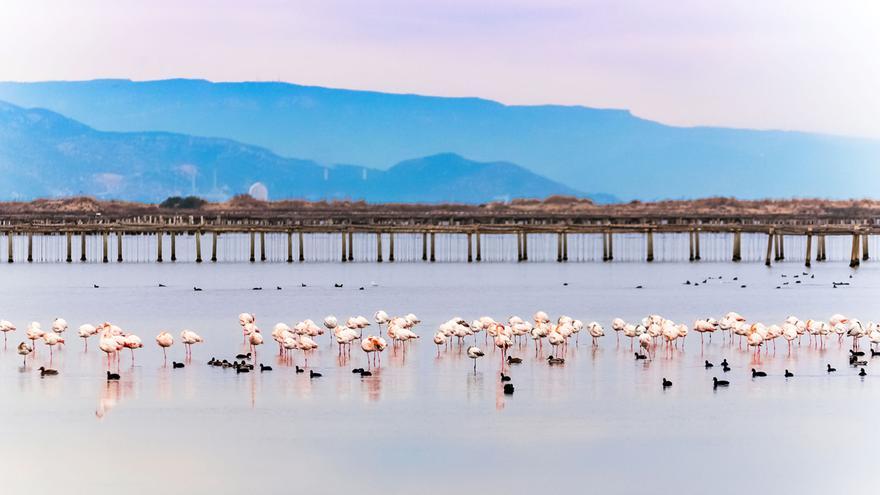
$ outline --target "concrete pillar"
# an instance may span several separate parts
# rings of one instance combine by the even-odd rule
[[[302,230],[298,230],[298,258],[299,262],[305,262],[304,253],[304,235]]]
[[[608,233],[608,261],[612,261],[614,259],[613,254],[613,234],[610,230]]]
[[[471,231],[466,233],[467,243],[467,261],[468,263],[473,262],[472,249],[472,235]]]
[[[557,262],[562,262],[562,233],[558,231],[557,236]]]
[[[394,248],[395,244],[394,243],[394,232],[392,231],[393,232],[389,232],[389,254],[388,261],[390,262],[394,262],[394,257],[395,259],[394,253],[395,249]]]
[[[116,233],[117,243],[117,262],[123,262],[123,234],[120,230]]]
[[[255,262],[255,233],[254,231],[250,231],[249,242],[249,261],[251,262]]]
[[[604,262],[609,260],[608,255],[608,233],[606,232],[602,232],[602,240],[603,254],[602,261]]]
[[[346,232],[342,230],[341,237],[341,262],[344,262],[343,263],[347,261],[346,244]]]
[[[482,260],[481,253],[481,236],[479,231],[476,231],[475,236],[476,234],[476,261],[479,262]]]
[[[383,263],[382,242],[382,235],[381,231],[377,232],[376,236],[377,248],[377,262],[381,263],[382,261]]]
[[[694,231],[695,256],[693,260],[697,261],[701,260],[700,239],[699,234],[700,229],[699,228]]]
[[[646,231],[647,243],[647,253],[646,262],[654,262],[654,251],[653,234],[653,230],[649,229]]]
[[[826,261],[827,257],[826,256],[826,235],[822,234],[820,237],[821,260],[819,261]]]
[[[852,235],[852,241],[851,256],[850,267],[858,267],[860,263],[859,258],[859,243],[860,237],[858,233],[854,232]]]
[[[80,261],[84,263],[87,259],[86,252],[86,234],[83,230],[80,235],[81,241],[81,254]]]
[[[862,260],[865,261],[869,260],[868,234],[863,234],[862,237],[861,241],[862,249]]]
[[[108,235],[105,230],[102,234],[102,263],[108,263],[109,261]]]
[[[196,231],[195,234],[196,260],[195,258],[196,263],[202,263],[201,238],[201,231]]]
[[[176,232],[172,231],[168,234],[170,235],[171,245],[171,261],[174,262],[176,261]]]
[[[522,235],[523,241],[523,261],[528,261],[528,235],[526,231],[523,231]]]
[[[694,232],[689,230],[688,234],[689,246],[689,261],[694,261]]]
[[[261,262],[265,262],[267,259],[266,253],[265,236],[265,232],[261,231],[260,234],[260,258]]]
[[[213,262],[217,262],[217,257],[218,237],[219,235],[217,231],[212,231],[212,250],[211,261]]]
[[[784,243],[784,234],[779,234],[780,258],[780,260],[785,260]]]
[[[741,232],[738,230],[734,232],[734,240],[732,261],[737,262],[741,261]]]
[[[11,231],[7,232],[8,256],[8,263],[14,263],[14,235]]]
[[[162,238],[163,234],[162,231],[158,231],[156,235],[157,235],[157,262],[163,262],[162,251]]]
[[[812,239],[813,235],[811,230],[808,230],[806,238],[805,266],[810,268],[811,264],[811,257]]]
[[[293,232],[289,229],[287,232],[287,255],[286,262],[291,263],[293,262],[293,243],[292,236]]]
[[[564,263],[568,261],[568,241],[567,243],[568,237],[567,232],[565,232],[561,235],[563,235],[563,255],[562,259]]]
[[[436,261],[435,252],[435,232],[431,232],[430,235],[430,262],[434,262]]]
[[[523,261],[522,248],[522,236],[520,231],[516,231],[517,245],[517,261],[519,262]]]
[[[69,230],[66,234],[66,262],[71,263],[72,261],[72,234]]]
[[[772,228],[768,232],[767,247],[766,252],[765,265],[769,267],[771,264],[771,254],[773,250],[774,241],[775,235]]]
[[[349,230],[348,235],[348,261],[352,261],[354,260],[353,255],[353,232]]]
[[[779,235],[775,233],[774,238],[774,261],[778,261],[781,259],[780,256]]]
[[[28,232],[27,237],[27,262],[33,262],[33,236],[32,232]]]

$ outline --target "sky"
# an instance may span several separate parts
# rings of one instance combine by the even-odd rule
[[[638,116],[675,125],[717,125],[748,128],[798,130],[880,138],[880,56],[880,2],[872,0],[581,0],[248,0],[3,0],[0,10],[0,81],[73,80],[113,77],[143,80],[177,77],[205,78],[216,81],[271,80],[332,87],[450,96],[478,96],[512,104],[565,104],[628,109]]]

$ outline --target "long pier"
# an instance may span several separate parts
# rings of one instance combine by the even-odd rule
[[[603,262],[615,260],[615,240],[625,236],[631,243],[633,236],[641,236],[644,249],[644,262],[655,261],[655,237],[671,234],[687,235],[687,261],[696,262],[702,260],[701,245],[714,238],[724,238],[730,243],[729,261],[743,261],[743,235],[766,237],[764,263],[768,266],[785,259],[785,241],[793,237],[804,238],[804,265],[826,260],[826,240],[830,237],[849,241],[849,266],[856,267],[869,258],[869,237],[880,233],[880,219],[869,215],[823,218],[819,215],[709,216],[620,215],[615,217],[589,214],[508,212],[489,214],[484,211],[432,211],[428,212],[392,211],[380,213],[342,212],[254,212],[211,215],[148,215],[58,214],[0,215],[0,234],[7,237],[6,255],[9,263],[20,261],[34,262],[34,242],[63,239],[63,262],[125,262],[125,246],[138,239],[148,238],[156,251],[149,257],[156,262],[177,262],[182,248],[190,251],[186,258],[198,263],[222,260],[220,239],[233,235],[247,240],[247,252],[241,259],[225,257],[227,261],[265,262],[274,260],[267,255],[267,236],[286,238],[284,260],[289,263],[306,261],[308,245],[305,239],[318,236],[338,238],[321,249],[332,249],[334,253],[322,253],[321,258],[337,260],[342,263],[357,261],[394,262],[400,258],[395,251],[395,240],[405,236],[420,243],[421,261],[437,262],[437,237],[458,238],[454,247],[462,251],[460,258],[471,263],[487,260],[486,238],[516,239],[516,262],[530,261],[530,239],[556,238],[555,261],[562,263],[570,261],[569,241],[579,236],[601,241]],[[375,248],[369,247],[370,260],[362,252],[356,260],[355,249],[371,242],[374,238]],[[178,239],[187,239],[186,245],[179,245]]]

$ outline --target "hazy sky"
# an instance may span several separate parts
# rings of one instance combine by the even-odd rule
[[[880,137],[880,2],[873,0],[579,0],[287,0],[53,0],[3,0],[0,6],[0,80],[199,77],[214,80],[280,80],[313,85],[454,96],[479,96],[517,104],[555,103],[631,109],[637,115],[674,124],[701,124],[806,130]]]

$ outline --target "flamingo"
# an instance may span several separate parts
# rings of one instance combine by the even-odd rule
[[[3,332],[4,336],[4,349],[6,348],[7,338],[8,332],[15,331],[17,327],[9,321],[5,320],[0,320],[0,332]]]
[[[107,354],[107,369],[111,369],[111,356],[116,354],[120,347],[114,337],[106,327],[105,329],[101,334],[99,342],[99,348]]]
[[[67,331],[68,327],[68,323],[65,319],[58,317],[53,320],[52,327],[52,331],[56,333],[61,334]]]
[[[603,327],[598,323],[594,321],[588,324],[588,330],[592,338],[592,342],[594,347],[598,347],[598,339],[605,335]]]
[[[53,347],[58,344],[64,344],[64,338],[60,334],[53,332],[47,332],[43,334],[43,339],[45,343],[49,348],[50,352],[50,363],[52,362],[53,352]]]
[[[331,332],[330,337],[332,342],[333,335],[335,332],[335,330],[338,326],[338,322],[337,318],[333,315],[327,315],[323,320],[323,325]]]
[[[477,368],[476,363],[477,359],[484,356],[484,352],[479,348],[475,346],[471,346],[467,348],[467,356],[473,360],[474,364],[474,373],[476,376]]]
[[[182,343],[185,345],[186,351],[186,356],[191,358],[192,352],[192,345],[195,344],[204,342],[203,338],[193,331],[188,329],[186,329],[181,332],[180,338]]]
[[[165,363],[167,364],[167,349],[173,345],[174,339],[171,333],[165,331],[161,331],[156,337],[155,339],[157,343],[163,350],[163,355]]]
[[[17,351],[19,355],[23,356],[23,365],[26,365],[26,361],[27,355],[29,355],[34,349],[25,342],[21,342],[17,347]]]
[[[239,313],[239,323],[242,328],[243,336],[243,342],[247,342],[249,332],[247,326],[255,323],[256,317],[253,313]]]
[[[627,325],[623,319],[619,318],[613,318],[611,325],[613,330],[615,331],[617,344],[619,345],[619,340],[620,332],[624,330]]]
[[[37,339],[41,339],[45,333],[41,328],[40,322],[32,321],[34,322],[29,323],[26,329],[26,338],[32,341],[31,346],[34,350],[36,349],[35,342]]]
[[[94,325],[88,324],[82,324],[78,329],[78,333],[79,337],[83,339],[86,352],[88,349],[88,339],[92,336],[96,334],[98,330]]]
[[[432,341],[436,344],[437,348],[437,356],[440,357],[440,350],[441,346],[446,344],[447,340],[446,335],[442,331],[438,330],[435,334]]]
[[[137,335],[131,334],[124,337],[123,345],[125,349],[126,348],[130,349],[132,360],[133,365],[135,360],[134,355],[134,349],[138,349],[143,347],[142,341]]]

